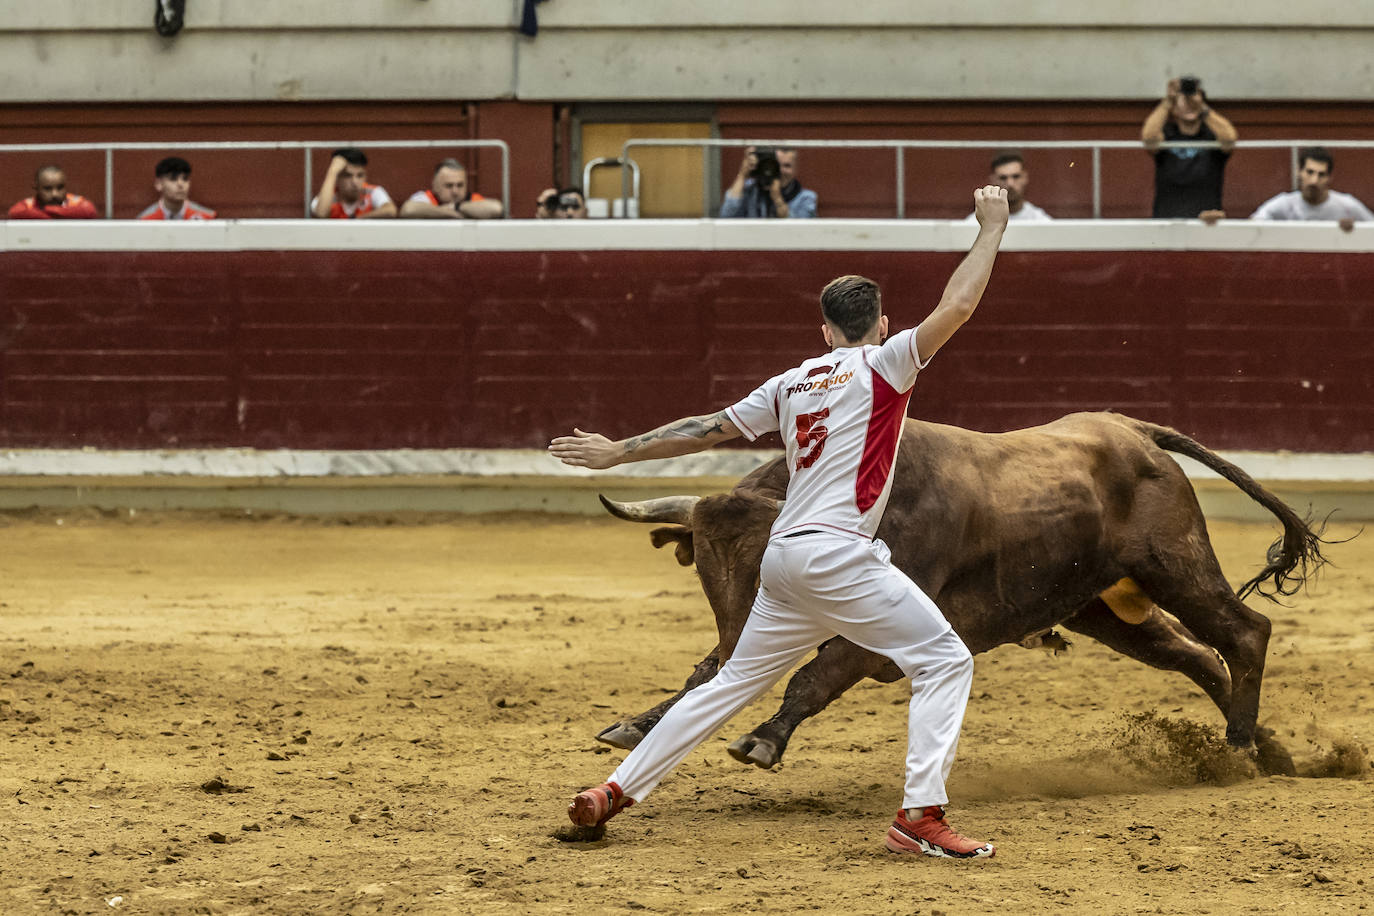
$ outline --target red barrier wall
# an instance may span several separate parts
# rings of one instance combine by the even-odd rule
[[[918,321],[933,304],[960,255],[945,252],[725,251],[327,251],[42,252],[0,251],[0,446],[393,448],[398,447],[538,447],[574,424],[618,436],[727,404],[765,377],[819,350],[818,289],[839,273],[864,273],[883,283],[886,309],[900,326]],[[1337,451],[1374,450],[1374,388],[1366,355],[1374,348],[1374,262],[1363,252],[1004,252],[980,312],[922,375],[911,409],[915,416],[991,431],[1040,423],[1073,410],[1111,408],[1178,427],[1213,447]]]

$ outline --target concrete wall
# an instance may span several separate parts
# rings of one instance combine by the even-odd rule
[[[1231,99],[1373,99],[1374,72],[1366,62],[1374,27],[1374,4],[1313,0],[1299,10],[1288,0],[1233,2],[1165,0],[1146,5],[1129,0],[1041,2],[1011,17],[1002,1],[878,0],[844,6],[828,0],[703,0],[693,3],[609,0],[539,4],[540,35],[533,40],[518,35],[520,0],[297,0],[291,4],[226,0],[188,0],[187,27],[177,38],[161,39],[152,29],[153,0],[47,0],[43,3],[0,0],[0,97],[10,101],[429,99],[603,100],[1004,98],[1009,99],[1139,99],[1158,95],[1168,74],[1196,70],[1216,96]]]

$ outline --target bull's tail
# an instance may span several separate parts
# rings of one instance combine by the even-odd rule
[[[1321,550],[1323,544],[1331,543],[1322,538],[1325,528],[1324,524],[1315,530],[1289,506],[1262,486],[1243,470],[1222,458],[1187,436],[1173,429],[1141,421],[1136,421],[1142,432],[1163,449],[1185,455],[1212,469],[1278,518],[1285,530],[1268,550],[1266,567],[1243,585],[1237,593],[1243,599],[1253,591],[1270,600],[1296,593],[1305,583],[1327,561]]]

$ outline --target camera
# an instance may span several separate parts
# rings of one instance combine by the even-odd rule
[[[1192,76],[1186,76],[1179,79],[1179,87],[1180,93],[1184,96],[1191,96],[1195,94],[1199,91],[1201,83],[1199,78]]]
[[[780,166],[774,149],[768,148],[760,148],[755,150],[756,163],[749,175],[760,189],[768,189],[780,176]]]

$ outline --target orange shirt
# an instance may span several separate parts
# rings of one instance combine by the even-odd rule
[[[364,182],[363,192],[356,203],[351,205],[345,204],[336,198],[329,211],[328,218],[333,219],[355,218],[393,202],[387,192],[380,186]],[[314,198],[311,203],[312,212],[318,201],[318,198]]]
[[[98,217],[97,211],[92,203],[81,195],[67,193],[62,204],[38,206],[36,198],[32,197],[16,202],[8,212],[9,219],[94,219]]]

